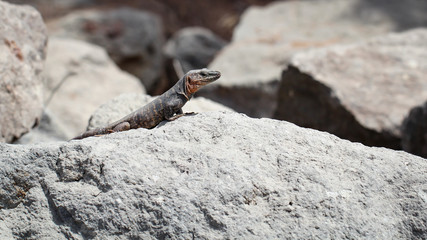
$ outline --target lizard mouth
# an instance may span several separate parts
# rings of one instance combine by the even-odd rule
[[[200,83],[201,83],[205,85],[214,81],[220,78],[221,77],[221,73],[218,71],[206,71],[208,72],[201,73],[201,74],[203,78],[201,80],[200,78]]]

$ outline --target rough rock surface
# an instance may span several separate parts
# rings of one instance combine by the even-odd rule
[[[427,158],[427,101],[423,105],[413,108],[405,119],[402,125],[402,146],[405,151]]]
[[[151,89],[159,78],[163,67],[163,62],[162,47],[164,42],[161,21],[157,16],[147,12],[125,8],[108,11],[87,10],[78,12],[74,12],[60,19],[51,25],[52,35],[56,36],[77,38],[83,40],[99,45],[105,48],[113,60],[123,69],[131,73],[139,78],[147,89]]]
[[[315,48],[358,41],[365,38],[394,31],[399,31],[419,26],[427,26],[427,2],[415,0],[404,1],[398,0],[385,1],[381,0],[332,0],[328,1],[279,1],[272,3],[265,7],[251,7],[243,15],[233,34],[232,42],[222,50],[210,65],[210,68],[222,71],[222,81],[203,90],[210,92],[204,96],[251,116],[260,117],[272,117],[276,104],[276,92],[281,73],[289,61],[290,56],[295,53],[310,48]],[[247,102],[242,102],[242,97]]]
[[[138,79],[127,73],[120,70],[108,56],[104,49],[97,46],[79,40],[56,38],[51,38],[49,42],[48,50],[45,69],[46,79],[46,105],[52,114],[69,129],[69,138],[74,136],[81,132],[86,128],[88,120],[91,115],[100,105],[117,96],[123,93],[145,93],[145,90],[138,80]]]
[[[178,60],[183,68],[179,70],[183,73],[185,73],[191,70],[196,69],[206,68],[218,51],[225,47],[226,41],[220,38],[210,31],[210,30],[198,27],[189,27],[181,30],[174,35],[167,43],[165,47],[165,54],[170,58]]]
[[[427,38],[427,29],[419,29],[400,33],[392,34],[356,44],[344,45],[308,51],[294,56],[288,69],[284,71],[278,99],[279,102],[275,118],[290,121],[299,125],[327,131],[341,137],[371,145],[401,149],[400,142],[401,134],[400,129],[404,119],[412,108],[421,104],[427,99]]]
[[[108,124],[118,120],[136,110],[147,104],[156,98],[147,95],[141,94],[135,94],[125,93],[113,99],[102,105],[94,112],[90,118],[88,128],[89,129],[106,126]],[[201,97],[193,98],[183,106],[183,112],[194,112],[196,113],[214,111],[228,111],[233,112],[233,110],[220,104],[214,102],[208,99]]]
[[[57,239],[228,239],[426,239],[427,233],[427,160],[412,155],[383,148],[372,148],[340,139],[327,133],[301,128],[287,122],[268,119],[252,119],[237,113],[211,112],[180,118],[151,130],[139,129],[76,141],[34,145],[16,145],[0,144],[0,238]]]
[[[47,37],[46,28],[40,15],[36,10],[31,7],[25,6],[16,6],[0,1],[0,142],[11,142],[30,130],[37,123],[41,116],[43,100],[42,97],[42,87],[43,83],[41,73],[45,56]]]

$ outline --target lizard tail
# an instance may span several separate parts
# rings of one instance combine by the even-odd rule
[[[97,136],[107,134],[111,132],[111,131],[105,128],[95,128],[97,129],[90,130],[83,133],[71,139],[72,140],[77,140],[93,136]]]

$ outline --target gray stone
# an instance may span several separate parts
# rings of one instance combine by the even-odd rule
[[[327,133],[301,128],[287,122],[268,119],[252,119],[237,113],[211,112],[181,118],[152,129],[139,129],[76,141],[33,145],[19,145],[0,144],[0,238],[36,239],[277,239],[427,239],[427,160],[409,154],[382,148],[372,148],[340,139]]]
[[[126,8],[122,8],[115,10],[105,11],[89,10],[73,12],[55,22],[50,25],[51,35],[63,37],[69,37],[87,41],[101,46],[105,48],[111,57],[122,69],[127,71],[138,77],[147,89],[152,89],[159,78],[163,68],[163,58],[162,54],[163,38],[162,25],[159,17],[153,14],[143,11]]]
[[[327,131],[341,137],[371,145],[401,149],[400,142],[401,134],[400,129],[405,117],[413,107],[420,105],[427,99],[427,43],[427,29],[418,29],[401,33],[391,34],[355,44],[337,46],[309,51],[295,55],[291,60],[291,64],[283,74],[278,100],[278,107],[274,118],[290,121],[299,125]]]
[[[108,124],[118,120],[154,100],[155,98],[145,94],[125,93],[127,94],[122,94],[100,106],[92,115],[90,118],[89,124],[87,129],[92,129],[98,127],[102,127],[108,125]],[[183,112],[193,112],[198,113],[202,112],[219,111],[227,111],[234,112],[233,110],[220,104],[214,102],[208,99],[201,97],[193,98],[183,107]]]
[[[189,28],[184,28],[177,32],[167,43],[165,47],[165,54],[170,58],[178,60],[181,65],[182,69],[178,69],[181,73],[185,73],[191,70],[206,68],[220,49],[221,50],[225,45],[226,41],[217,36],[212,32],[210,30],[199,27],[187,27]]]
[[[427,101],[424,104],[413,108],[405,119],[402,125],[402,146],[405,151],[427,158]]]
[[[43,142],[51,142],[68,140],[74,134],[70,133],[70,128],[62,123],[60,120],[47,109],[45,109],[40,120],[39,124],[29,132],[13,143],[16,144],[31,144]]]
[[[75,8],[87,7],[91,5],[94,5],[94,0],[30,0],[32,1],[24,0],[6,0],[9,2],[17,4],[23,4],[30,5],[36,8],[37,9],[41,10],[42,14],[46,13],[52,13],[55,11],[60,11],[71,10]]]
[[[45,69],[46,80],[45,85],[45,89],[46,95],[45,104],[48,109],[58,120],[62,125],[67,126],[67,138],[73,137],[84,130],[91,115],[100,105],[117,96],[123,93],[145,93],[145,89],[140,83],[138,79],[127,73],[120,70],[108,56],[104,49],[98,46],[87,43],[79,40],[56,38],[51,38],[49,43]]]
[[[0,1],[0,142],[11,142],[17,139],[23,134],[29,131],[32,127],[38,123],[42,113],[42,85],[43,83],[41,73],[45,56],[47,37],[46,28],[40,15],[36,10],[28,6],[17,6],[4,2]]]
[[[209,91],[204,96],[251,116],[258,117],[272,117],[276,106],[276,93],[281,73],[288,63],[291,55],[306,49],[323,47],[338,44],[356,42],[369,37],[395,31],[399,31],[419,26],[427,26],[427,2],[415,0],[404,1],[398,0],[345,0],[330,0],[328,1],[276,1],[264,7],[252,7],[244,12],[234,32],[231,43],[222,50],[208,67],[222,72],[222,80],[204,89],[203,93]]]

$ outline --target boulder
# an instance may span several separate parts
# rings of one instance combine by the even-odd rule
[[[268,119],[253,119],[238,113],[210,112],[180,118],[150,130],[139,129],[76,141],[31,145],[18,145],[0,144],[0,239],[7,239],[93,239],[316,239],[427,239],[427,160],[407,153],[381,148],[372,148],[340,139],[330,134],[302,128],[287,122]]]
[[[160,76],[163,69],[163,61],[162,48],[164,40],[162,26],[160,18],[153,14],[143,11],[136,10],[128,8],[119,8],[121,9],[106,11],[88,10],[73,12],[58,20],[49,25],[51,30],[51,35],[55,36],[75,38],[93,43],[104,47],[112,58],[120,68],[129,72],[138,77],[147,89],[151,90]]]
[[[420,105],[427,99],[427,63],[425,59],[427,55],[427,29],[418,29],[396,34],[391,34],[355,44],[343,45],[309,51],[297,54],[292,58],[290,66],[283,72],[281,85],[278,96],[278,107],[274,117],[278,119],[287,120],[302,126],[327,131],[341,137],[369,145],[390,147],[400,150],[401,133],[400,129],[405,117],[413,107]]]
[[[277,1],[264,7],[252,7],[245,11],[233,33],[232,42],[222,50],[208,67],[222,71],[222,80],[200,92],[206,97],[254,117],[272,117],[276,106],[276,93],[281,73],[288,63],[291,55],[306,49],[322,47],[338,44],[356,42],[369,37],[395,31],[399,31],[419,26],[427,26],[427,2],[415,0],[404,1],[396,0],[385,1],[381,0],[349,0],[345,1],[337,0],[329,1]]]
[[[90,118],[87,130],[88,129],[92,129],[98,127],[103,127],[113,122],[118,120],[136,110],[147,104],[156,98],[144,94],[126,93],[118,96],[102,105],[94,112]],[[218,111],[229,111],[233,112],[233,110],[220,104],[214,102],[208,99],[201,97],[196,97],[198,98],[193,98],[182,107],[184,113],[187,112],[193,112],[197,113],[201,112]]]
[[[68,11],[77,8],[87,7],[95,4],[96,0],[34,0],[30,1],[26,0],[6,0],[9,2],[17,4],[23,4],[30,5],[34,7],[40,11],[45,17],[45,14],[50,15],[54,15],[55,13]]]
[[[191,70],[196,69],[206,68],[218,51],[222,49],[226,45],[226,41],[217,36],[211,31],[207,29],[199,27],[188,27],[181,30],[174,34],[174,35],[167,43],[164,50],[167,57],[176,60],[180,63],[181,67],[178,71],[183,75],[184,74]]]
[[[46,97],[45,102],[46,106],[55,117],[64,125],[69,129],[67,138],[73,137],[86,129],[88,120],[91,115],[100,105],[113,98],[123,93],[145,93],[145,90],[138,79],[127,73],[120,70],[108,56],[104,49],[98,46],[87,43],[79,40],[56,38],[51,38],[49,44],[45,69],[46,81],[45,85]]]
[[[34,8],[27,6],[18,6],[0,1],[0,142],[12,142],[28,131],[37,124],[41,116],[43,103],[42,90],[43,81],[41,74],[46,51],[47,37],[46,28],[40,15]]]
[[[427,158],[427,101],[424,104],[413,108],[409,113],[409,114],[405,119],[402,125],[402,146],[405,151]]]

